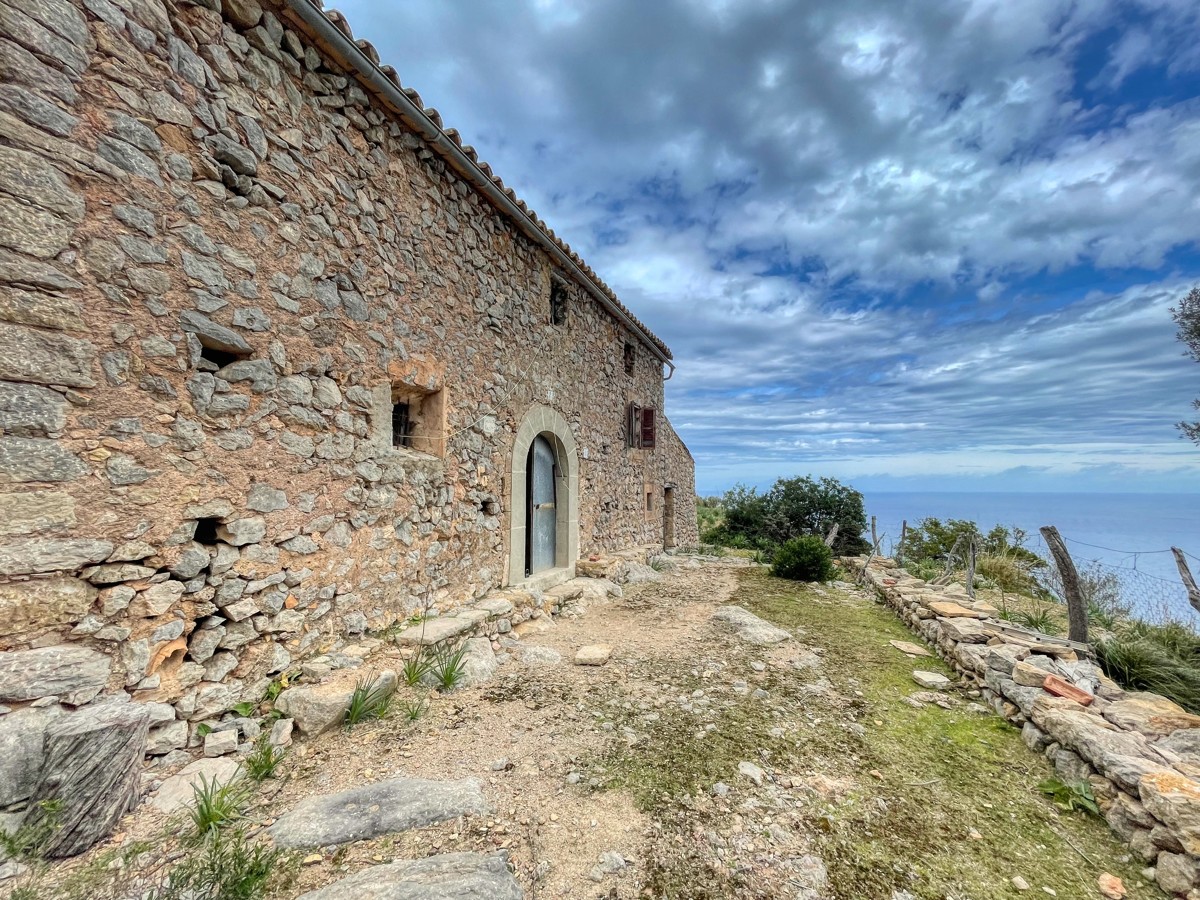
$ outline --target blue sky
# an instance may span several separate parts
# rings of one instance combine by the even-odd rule
[[[834,475],[864,490],[1200,491],[1200,451],[1173,429],[1200,393],[1200,366],[1184,358],[1168,310],[1200,275],[1200,4],[1185,0],[995,0],[937,4],[920,0],[685,0],[577,2],[538,0],[385,3],[356,0],[340,5],[354,28],[546,219],[674,350],[679,369],[668,385],[668,414],[698,459],[698,487],[704,494],[793,474]]]

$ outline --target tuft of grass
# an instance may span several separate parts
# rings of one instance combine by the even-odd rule
[[[976,564],[976,574],[1003,590],[1008,592],[1032,594],[1036,586],[1027,561],[1008,553],[988,554],[977,555]]]
[[[432,662],[425,653],[423,647],[418,647],[414,654],[404,661],[401,675],[404,681],[409,687],[413,687],[420,683],[422,679],[430,670]]]
[[[1200,671],[1192,661],[1182,658],[1173,651],[1170,644],[1165,645],[1145,635],[1155,633],[1152,625],[1140,630],[1135,630],[1098,642],[1094,646],[1098,662],[1109,677],[1125,687],[1157,693],[1174,701],[1193,714],[1200,714]]]
[[[252,781],[259,782],[274,776],[276,770],[286,755],[284,749],[273,745],[270,741],[270,731],[263,731],[255,743],[255,748],[244,760],[243,764],[247,775]]]
[[[404,718],[410,722],[415,722],[423,715],[426,709],[427,705],[424,699],[419,698],[414,700],[403,700],[399,702],[399,709]]]
[[[239,776],[224,783],[215,778],[211,780],[201,773],[199,783],[193,787],[194,796],[189,815],[194,830],[193,839],[200,840],[231,825],[241,818],[251,798],[251,786]]]
[[[465,642],[456,646],[440,645],[435,647],[429,671],[433,674],[440,689],[444,691],[451,691],[459,685],[464,675],[464,662],[467,650]]]
[[[395,692],[395,686],[369,677],[362,677],[357,680],[343,723],[348,728],[369,720],[385,718],[390,711]]]
[[[662,572],[668,570],[669,566],[667,562],[662,557],[652,557],[648,563],[649,567],[656,572]]]
[[[1046,609],[1041,608],[1036,610],[1014,611],[1007,617],[1012,621],[1018,624],[1047,635],[1054,635],[1061,632],[1061,623],[1059,618]]]
[[[197,847],[174,863],[166,883],[149,894],[150,900],[174,900],[185,897],[200,900],[258,900],[263,897],[282,857],[281,851],[250,840],[242,827],[208,833]]]

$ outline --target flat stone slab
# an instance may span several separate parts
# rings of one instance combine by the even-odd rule
[[[910,656],[927,657],[931,656],[928,650],[921,646],[911,642],[896,640],[890,640],[889,644],[898,650]]]
[[[404,860],[368,868],[320,889],[303,894],[297,900],[523,900],[524,893],[509,871],[504,854],[453,853],[434,856],[419,860]]]
[[[482,814],[490,811],[477,779],[446,782],[411,778],[398,778],[353,788],[333,795],[308,796],[267,830],[278,846],[286,849],[311,848],[342,844],[429,825],[471,813]],[[391,893],[368,896],[392,897]]]
[[[404,630],[395,638],[398,644],[408,646],[430,646],[457,637],[474,628],[478,623],[466,617],[448,616],[440,616],[426,619],[422,622]]]
[[[913,680],[920,686],[929,690],[943,690],[949,687],[952,683],[950,679],[939,673],[920,670],[915,670],[912,674]]]
[[[953,618],[957,617],[968,618],[983,618],[984,614],[978,611],[970,609],[952,601],[939,600],[928,602],[928,608],[940,617]]]
[[[761,646],[776,644],[788,640],[791,636],[788,632],[773,625],[758,617],[741,607],[732,605],[718,608],[712,618],[714,623],[730,627],[738,637],[750,644]]]

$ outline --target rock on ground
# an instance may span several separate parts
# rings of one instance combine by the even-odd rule
[[[34,708],[18,710],[0,717],[0,809],[30,798],[36,784],[41,765],[45,731],[62,712],[57,706],[44,709]]]
[[[539,646],[530,646],[522,648],[519,658],[521,662],[527,665],[552,665],[560,663],[562,658],[559,652],[551,648]]]
[[[315,736],[342,724],[354,690],[353,685],[341,683],[319,685],[301,685],[284,690],[276,700],[275,708],[288,717],[292,718],[297,729],[306,736]],[[374,683],[394,688],[398,680],[395,671],[386,670],[381,673]]]
[[[739,638],[748,643],[759,646],[776,644],[789,639],[791,635],[786,631],[770,624],[741,607],[729,605],[718,608],[713,615],[714,622],[731,628]]]
[[[303,894],[298,900],[486,900],[523,900],[524,893],[509,871],[504,854],[452,853],[370,867],[323,888]]]
[[[947,688],[951,685],[951,680],[945,676],[939,673],[921,670],[914,670],[912,674],[913,680],[922,687],[928,690],[943,690]]]
[[[30,812],[25,823],[34,826],[44,822],[54,826],[43,852],[50,857],[74,856],[85,851],[112,832],[120,818],[136,804],[140,793],[140,779],[149,723],[149,710],[141,704],[111,703],[81,710],[55,719],[45,732],[44,756],[39,777],[30,798]],[[57,808],[52,814],[41,805],[48,801],[57,802]]]
[[[470,638],[465,643],[465,653],[462,660],[462,676],[458,686],[469,687],[480,685],[491,681],[495,674],[499,665],[489,639],[485,637]]]
[[[238,776],[240,768],[236,760],[228,758],[213,758],[198,760],[188,765],[177,774],[165,779],[151,803],[158,810],[169,813],[192,805],[194,798],[194,788],[200,785],[202,776],[207,783],[227,784]]]
[[[605,644],[582,646],[577,652],[574,659],[575,665],[588,666],[603,666],[609,659],[613,651],[612,646]]]
[[[471,779],[449,782],[410,778],[399,778],[353,788],[333,795],[307,797],[268,829],[276,844],[284,848],[312,848],[346,843],[429,825],[470,813],[484,814],[489,808],[477,780]]]

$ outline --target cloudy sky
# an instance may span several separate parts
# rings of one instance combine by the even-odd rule
[[[701,492],[804,473],[835,475],[867,489],[1200,491],[1200,451],[1173,429],[1200,391],[1200,366],[1182,357],[1168,309],[1200,276],[1200,11],[1194,0],[969,0],[609,0],[586,2],[459,0],[340,0],[357,36],[371,38],[387,61],[582,255],[674,351],[679,369],[668,385],[668,413],[696,456]]]

